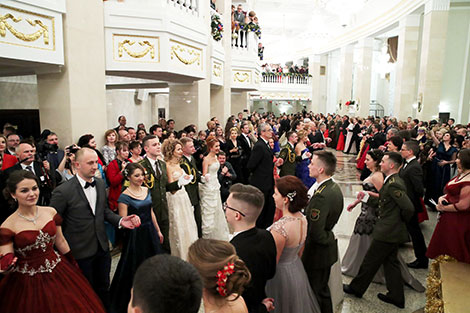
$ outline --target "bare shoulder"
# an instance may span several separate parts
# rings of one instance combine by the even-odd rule
[[[242,296],[240,296],[237,298],[238,295],[237,294],[233,294],[229,296],[230,301],[228,301],[228,302],[230,306],[231,312],[240,313],[248,313],[248,310],[245,302]]]
[[[57,215],[57,212],[55,208],[48,206],[38,206],[38,209],[47,214],[51,216],[52,218],[56,213]]]

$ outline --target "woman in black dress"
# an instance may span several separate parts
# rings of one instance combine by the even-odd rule
[[[241,153],[241,148],[238,144],[237,138],[239,133],[238,128],[234,127],[233,126],[230,130],[230,134],[228,139],[226,143],[226,149],[227,161],[231,164],[234,169],[236,174],[237,174],[237,182],[239,182],[242,176],[241,163],[240,165]]]

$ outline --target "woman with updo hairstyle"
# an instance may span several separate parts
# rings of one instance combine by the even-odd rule
[[[297,132],[298,137],[298,141],[295,147],[295,152],[297,156],[302,156],[302,160],[297,163],[296,167],[295,174],[304,184],[308,189],[315,183],[316,179],[311,177],[310,176],[308,167],[310,163],[310,158],[311,154],[307,147],[308,136],[308,132],[302,129]]]
[[[277,264],[275,276],[267,282],[266,289],[266,294],[275,299],[275,308],[273,312],[291,313],[302,312],[307,312],[320,313],[321,311],[317,300],[310,286],[307,275],[299,255],[302,253],[306,239],[308,223],[306,218],[300,211],[306,207],[308,203],[307,189],[300,179],[294,176],[288,175],[276,180],[273,197],[275,202],[276,208],[282,210],[282,217],[268,228],[274,238],[277,250]]]
[[[166,164],[166,170],[169,184],[176,182],[182,187],[176,191],[170,192],[166,192],[166,197],[168,205],[169,235],[171,254],[186,260],[189,247],[192,243],[198,239],[198,232],[194,214],[194,209],[191,204],[189,196],[184,186],[189,183],[196,183],[196,178],[191,175],[187,175],[180,166],[180,161],[183,155],[182,144],[179,140],[171,139],[166,139],[162,146],[162,151]]]
[[[228,226],[222,206],[220,190],[220,184],[218,180],[218,172],[220,165],[217,155],[220,151],[220,142],[213,136],[209,136],[206,140],[206,144],[208,153],[203,160],[201,183],[199,183],[199,189],[202,225],[201,224],[203,238],[223,240],[229,240],[229,233]]]
[[[203,284],[203,304],[205,312],[218,312],[223,313],[227,312],[240,313],[249,313],[244,300],[241,296],[245,287],[249,282],[251,278],[251,274],[243,261],[237,256],[236,251],[233,245],[226,241],[209,239],[199,239],[189,247],[188,262],[196,268],[202,278]]]
[[[229,131],[229,135],[226,144],[227,161],[231,164],[235,171],[237,175],[237,179],[243,177],[242,174],[241,166],[240,162],[242,149],[238,142],[237,138],[239,134],[239,131],[237,127],[232,127]]]
[[[343,274],[348,276],[355,277],[359,273],[359,269],[372,241],[371,235],[377,220],[378,212],[378,200],[376,204],[370,203],[362,202],[361,207],[361,212],[356,220],[354,230],[349,242],[348,247],[341,262],[341,269]],[[361,201],[361,193],[368,193],[370,197],[379,198],[379,190],[383,187],[385,175],[380,171],[380,164],[385,153],[379,149],[368,150],[366,156],[365,165],[372,173],[363,181],[362,186],[364,191],[358,193],[357,198],[354,202],[348,205],[347,211],[351,212]],[[412,276],[406,264],[400,256],[398,255],[403,281],[417,291],[422,292],[425,290],[419,281]],[[374,282],[384,284],[385,282],[383,267],[376,275],[373,280]]]
[[[145,169],[138,163],[128,163],[122,171],[122,175],[128,180],[129,184],[127,188],[122,192],[117,200],[119,215],[123,217],[135,214],[139,216],[141,223],[139,227],[132,229],[125,229],[122,234],[123,242],[121,255],[110,288],[111,304],[112,308],[111,312],[120,313],[126,313],[129,301],[134,275],[139,265],[149,258],[162,252],[161,244],[164,238],[152,207],[152,200],[150,192],[148,188],[142,185],[145,178]]]

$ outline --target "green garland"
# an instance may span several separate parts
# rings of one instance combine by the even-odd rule
[[[215,41],[219,41],[222,39],[223,35],[223,25],[221,21],[221,19],[219,15],[214,13],[211,17],[211,32],[212,36]]]
[[[239,23],[240,29],[252,32],[254,32],[260,40],[261,38],[261,30],[259,25],[252,22],[248,23]]]

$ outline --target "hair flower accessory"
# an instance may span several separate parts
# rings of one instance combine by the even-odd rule
[[[292,192],[286,194],[288,195],[286,195],[290,202],[292,202],[294,199],[296,195],[296,191],[292,191]]]
[[[216,289],[220,295],[224,297],[228,295],[227,294],[226,283],[229,276],[234,273],[234,263],[228,263],[228,264],[224,266],[223,270],[219,270],[217,273],[218,280],[217,281],[217,285]]]

